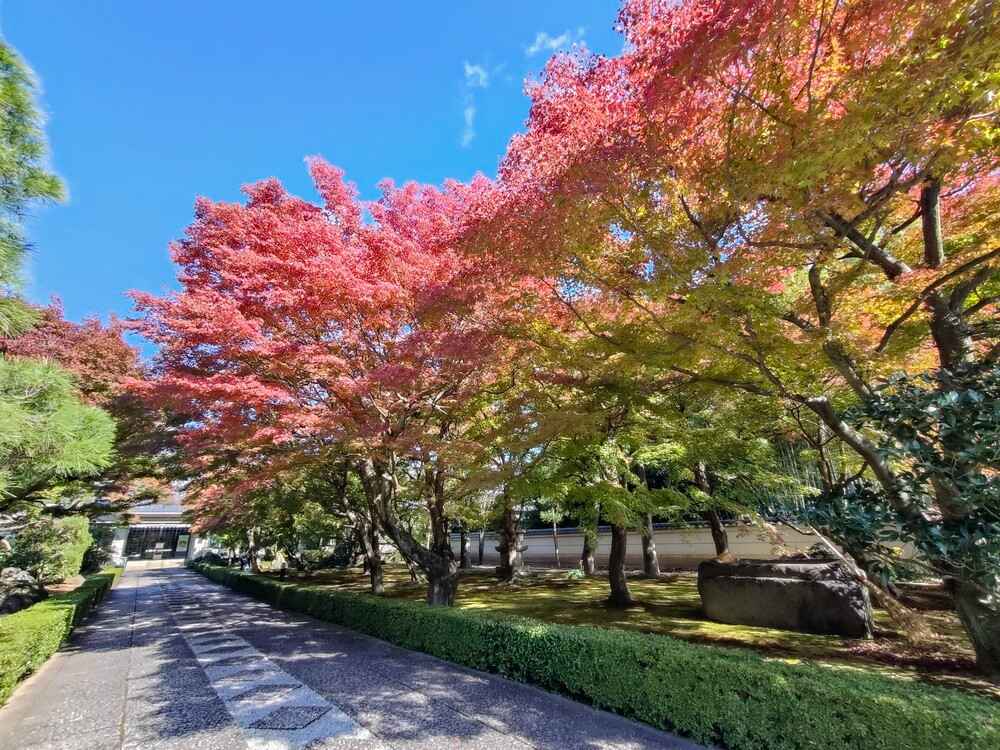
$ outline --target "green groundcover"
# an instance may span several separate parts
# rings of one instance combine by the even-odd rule
[[[840,750],[967,750],[1000,748],[1000,702],[950,688],[809,663],[791,664],[745,651],[690,643],[666,636],[590,627],[556,625],[519,617],[499,616],[289,583],[221,567],[196,564],[190,566],[215,581],[275,605],[354,629],[409,649],[421,651],[452,662],[542,687],[701,742],[732,750]]]

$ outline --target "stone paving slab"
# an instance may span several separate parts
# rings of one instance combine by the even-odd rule
[[[692,743],[538,689],[451,664],[332,625],[276,609],[233,592],[169,561],[130,566],[93,617],[76,630],[70,642],[18,690],[0,713],[0,748],[26,750],[362,750],[426,750],[437,748],[480,750],[698,750]]]

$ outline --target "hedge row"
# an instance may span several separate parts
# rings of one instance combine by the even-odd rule
[[[79,587],[67,593],[55,595],[21,611],[0,617],[0,707],[6,702],[19,680],[36,670],[58,649],[73,629],[104,596],[122,572],[122,568],[110,568],[100,573],[89,576]]]
[[[810,664],[792,664],[763,658],[752,652],[693,644],[665,636],[579,626],[560,626],[523,618],[494,616],[284,582],[220,567],[192,564],[195,569],[215,581],[275,605],[354,629],[409,649],[419,650],[446,660],[552,690],[701,742],[735,750],[796,750],[803,749],[928,750],[1000,748],[1000,703],[956,690]]]

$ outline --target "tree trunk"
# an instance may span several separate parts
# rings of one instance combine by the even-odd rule
[[[442,562],[442,564],[429,567],[426,572],[428,582],[427,603],[433,606],[452,606],[457,592],[459,577],[459,568],[457,563],[454,558]]]
[[[592,529],[585,529],[583,533],[583,548],[580,562],[583,573],[587,576],[594,576],[596,573],[596,566],[595,551],[597,539],[596,531]]]
[[[946,370],[953,370],[962,365],[968,363],[975,348],[968,322],[960,312],[952,307],[950,300],[939,293],[928,297],[925,304],[931,311],[930,328],[941,367]]]
[[[463,523],[460,527],[460,568],[465,569],[471,568],[470,547],[470,543],[466,527]]]
[[[708,523],[718,557],[729,551],[728,535],[717,511],[710,508],[700,513],[701,517]],[[698,462],[694,471],[694,480],[699,489],[707,495],[712,496],[713,490],[706,467],[703,462]]]
[[[369,576],[371,593],[378,595],[384,594],[384,569],[377,529],[369,523],[366,535],[367,539],[365,546],[365,557]]]
[[[445,473],[441,466],[428,467],[425,473],[427,507],[430,517],[429,546],[421,545],[399,521],[394,510],[396,479],[391,469],[370,459],[358,461],[357,467],[369,504],[381,527],[407,561],[414,563],[426,574],[428,581],[427,601],[431,604],[449,604],[453,602],[458,583],[458,564],[451,548],[449,522],[444,512],[445,502]]]
[[[427,602],[433,606],[449,606],[453,604],[458,585],[459,563],[455,558],[451,544],[450,524],[445,512],[445,473],[439,465],[427,470],[425,474],[428,492],[427,505],[430,516],[430,551],[432,556],[423,566],[428,578]],[[467,556],[467,550],[463,547],[463,556]]]
[[[556,521],[552,521],[552,535],[554,550],[556,567],[561,568],[558,534],[558,530]]]
[[[478,545],[478,565],[484,565],[485,541],[486,529],[482,528],[479,532]]]
[[[940,268],[944,261],[944,249],[940,216],[940,182],[934,178],[929,178],[924,184],[921,190],[919,202],[921,211],[921,219],[924,248],[924,263],[931,268]]]
[[[279,545],[279,548],[286,561],[290,563],[292,568],[301,571],[305,571],[306,566],[302,557],[297,550],[293,550],[290,544]]]
[[[384,580],[383,561],[381,555],[380,542],[377,528],[370,518],[365,518],[362,513],[356,513],[351,516],[357,530],[357,537],[361,544],[364,563],[363,571],[369,575],[371,593],[379,595],[384,594]]]
[[[507,506],[504,511],[502,520],[501,537],[497,549],[500,555],[500,560],[497,570],[498,578],[502,581],[511,581],[522,572],[521,555],[518,546],[518,521],[516,512],[512,506]]]
[[[641,536],[642,540],[643,558],[644,573],[647,577],[658,578],[660,574],[660,571],[656,549],[652,514],[647,514],[644,523]]]
[[[625,567],[627,548],[627,529],[623,526],[611,525],[611,547],[608,566],[609,583],[611,591],[608,600],[609,604],[614,607],[626,607],[634,605],[628,585]]]
[[[376,548],[375,555],[369,559],[369,571],[368,569],[371,594],[380,595],[384,593],[384,576],[383,565],[380,553]]]
[[[248,559],[250,568],[253,573],[260,573],[260,570],[258,556],[258,551],[256,546],[254,529],[252,528],[248,530],[247,538],[248,540]]]
[[[428,572],[428,580],[427,603],[431,606],[453,606],[458,587],[459,575],[455,568],[443,568],[432,573]]]
[[[891,468],[880,453],[877,446],[848,424],[834,408],[826,396],[819,396],[806,399],[805,405],[816,414],[830,430],[834,434],[861,457],[870,468],[884,490],[889,501],[898,512],[911,518],[915,512],[907,504],[901,495],[897,480]]]
[[[421,577],[420,568],[412,561],[404,558],[407,566],[410,577],[410,583],[417,583],[421,581]]]
[[[983,601],[982,593],[979,588],[969,583],[952,580],[957,612],[974,647],[978,670],[994,679],[1000,676],[1000,612]]]
[[[717,556],[723,555],[729,551],[728,535],[726,530],[717,511],[710,509],[701,513],[702,518],[708,523],[712,536],[716,551]]]

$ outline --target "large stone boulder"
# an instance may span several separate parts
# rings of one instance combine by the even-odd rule
[[[18,568],[8,567],[0,571],[0,614],[10,614],[26,608],[47,597],[46,591],[32,575],[26,571]]]
[[[698,586],[705,614],[710,619],[718,622],[776,628],[820,634],[831,634],[852,637],[871,637],[872,615],[867,589],[851,575],[838,560],[743,560],[732,562],[711,560],[700,563],[698,571]]]
[[[207,551],[193,558],[193,562],[209,565],[218,566],[228,566],[228,561],[217,553],[211,551]]]

